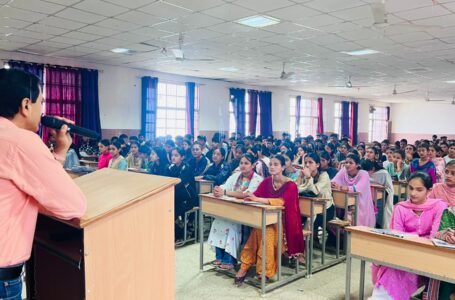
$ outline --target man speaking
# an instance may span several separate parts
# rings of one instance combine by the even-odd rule
[[[44,101],[38,78],[33,75],[17,70],[9,70],[1,69],[0,74],[0,299],[20,300],[22,288],[21,274],[24,262],[28,260],[30,256],[38,212],[42,211],[61,219],[80,218],[86,211],[86,200],[83,193],[64,170],[62,166],[72,141],[65,124],[60,130],[51,130],[51,134],[56,138],[56,146],[52,154],[37,134]],[[63,119],[67,122],[73,122]]]

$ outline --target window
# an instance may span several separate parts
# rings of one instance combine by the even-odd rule
[[[170,135],[174,137],[178,135],[182,135],[186,134],[186,85],[181,85],[158,82],[157,123],[157,130],[156,135],[161,136]]]
[[[341,137],[342,125],[342,106],[341,102],[335,102],[334,105],[334,130],[333,132],[337,134]],[[351,113],[351,109],[349,109],[349,124],[351,124],[351,118],[352,120]]]
[[[317,100],[305,99],[301,99],[300,112],[300,121],[299,128],[296,128],[297,102],[297,97],[290,97],[290,133],[295,135],[306,136],[310,135],[314,136],[317,134],[318,122],[318,105]]]
[[[229,132],[232,133],[237,132],[237,127],[236,120],[234,112],[234,107],[232,101],[230,101],[229,106]],[[249,111],[249,107],[250,101],[248,92],[246,92],[245,95],[245,131],[248,136],[250,134],[249,119],[250,112]],[[257,137],[260,133],[260,108],[258,103],[257,113],[256,126],[256,130],[255,134]]]
[[[388,128],[387,111],[387,107],[374,107],[370,107],[369,122],[369,142],[376,141],[380,142],[388,137]]]

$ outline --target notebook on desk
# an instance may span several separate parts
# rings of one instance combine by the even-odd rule
[[[370,231],[377,233],[400,238],[419,237],[415,234],[406,233],[398,231],[386,229],[373,229]]]
[[[455,244],[451,244],[441,240],[437,239],[432,239],[433,244],[438,247],[448,248],[449,249],[454,249],[455,251]]]

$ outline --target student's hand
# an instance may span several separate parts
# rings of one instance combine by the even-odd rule
[[[54,148],[54,153],[62,157],[62,158],[66,158],[67,151],[68,151],[72,143],[72,138],[69,133],[68,131],[68,127],[67,125],[63,125],[60,129],[60,130],[53,129],[49,129],[50,134],[55,138],[56,144]],[[56,118],[71,124],[74,124],[74,121],[61,117],[54,117]]]
[[[451,229],[448,229],[448,232],[446,234],[445,241],[452,244],[455,244],[455,230]]]
[[[224,195],[224,191],[221,187],[217,186],[216,185],[213,191],[214,196],[217,197],[222,197]]]
[[[305,167],[302,171],[302,173],[305,179],[309,179],[311,176],[311,170],[310,172],[309,168]]]

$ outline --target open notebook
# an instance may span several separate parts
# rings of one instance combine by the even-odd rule
[[[433,244],[438,247],[448,248],[451,249],[455,249],[455,244],[451,244],[441,240],[437,239],[432,239]]]

